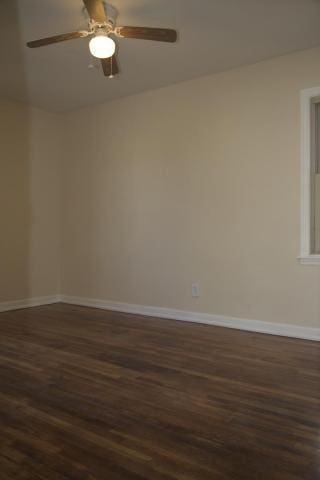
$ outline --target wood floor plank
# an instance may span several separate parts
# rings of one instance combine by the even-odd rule
[[[320,480],[320,343],[188,323],[157,319],[60,304],[0,314],[0,480],[256,480]]]

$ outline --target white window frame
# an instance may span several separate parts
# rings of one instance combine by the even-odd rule
[[[320,87],[316,87],[314,88],[306,89],[301,91],[301,247],[299,259],[302,264],[307,265],[320,265],[320,255],[311,253],[311,210],[312,206],[311,201],[312,189],[311,172],[312,158],[311,105],[312,98],[319,97],[320,95]]]

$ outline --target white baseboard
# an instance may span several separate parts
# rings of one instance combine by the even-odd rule
[[[157,307],[131,304],[79,297],[63,295],[59,299],[65,303],[128,313],[154,317],[177,320],[192,322],[255,332],[318,341],[320,341],[320,328],[316,328],[306,327],[289,324],[284,324],[260,321],[220,315],[202,313]]]
[[[52,296],[33,297],[33,298],[18,300],[4,302],[0,302],[0,312],[2,312],[26,308],[57,303],[61,301],[60,295],[50,295]]]
[[[52,295],[0,303],[0,312],[20,309],[63,302],[69,304],[84,306],[139,315],[205,324],[248,331],[289,337],[320,341],[320,328],[304,327],[296,325],[267,322],[246,319],[221,315],[202,313],[173,309],[108,301],[88,298],[63,295]]]

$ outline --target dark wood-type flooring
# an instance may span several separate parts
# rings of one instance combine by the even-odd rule
[[[318,343],[194,324],[148,318],[87,308],[58,304],[0,314],[0,480],[196,480],[320,480],[320,347]]]

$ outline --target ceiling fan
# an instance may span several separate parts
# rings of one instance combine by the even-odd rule
[[[84,5],[89,17],[88,26],[88,30],[81,30],[49,37],[33,41],[26,43],[29,48],[35,48],[69,40],[86,37],[92,37],[89,43],[89,50],[93,56],[100,59],[104,75],[110,78],[119,73],[118,63],[116,57],[116,44],[111,35],[121,38],[128,38],[167,42],[174,43],[177,39],[177,32],[173,29],[127,26],[116,26],[117,10],[110,5],[106,5],[103,0],[83,0]]]

